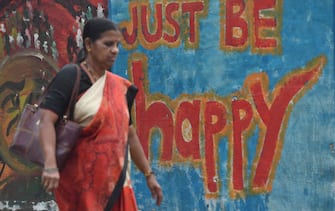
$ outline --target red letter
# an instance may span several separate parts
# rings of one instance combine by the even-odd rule
[[[162,138],[163,146],[161,159],[164,161],[171,161],[172,159],[173,132],[173,120],[171,112],[164,103],[160,102],[156,102],[152,103],[146,109],[146,100],[143,83],[144,78],[145,79],[143,71],[142,62],[144,61],[134,61],[132,64],[133,75],[134,83],[139,89],[136,99],[136,122],[137,132],[144,149],[146,155],[148,158],[148,153],[150,136],[149,135],[152,128],[156,127],[160,128],[162,134]]]
[[[218,133],[223,130],[226,124],[226,108],[221,104],[215,101],[207,102],[204,115],[205,139],[205,157],[206,163],[205,161],[206,176],[205,178],[208,190],[213,193],[218,192],[218,184],[214,180],[215,176],[217,176],[217,169],[216,165],[217,161],[216,156],[217,158],[217,151],[214,145],[214,135]]]
[[[180,30],[178,22],[172,17],[172,13],[178,10],[179,8],[179,4],[177,3],[168,3],[167,7],[166,8],[166,14],[165,14],[167,22],[171,24],[173,26],[175,33],[175,35],[174,36],[167,34],[169,33],[164,33],[164,38],[167,42],[172,43],[177,41],[180,34]]]
[[[190,37],[189,41],[192,43],[195,43],[196,39],[198,36],[196,33],[196,25],[195,23],[197,22],[195,18],[195,13],[199,11],[202,11],[204,8],[203,2],[191,2],[189,3],[183,3],[182,8],[183,13],[189,12],[190,14],[190,20],[189,24],[190,30]]]
[[[269,30],[273,30],[277,26],[276,21],[274,18],[261,18],[260,14],[262,10],[270,10],[268,9],[275,10],[276,0],[264,0],[260,1],[254,2],[254,14],[255,22],[254,20],[255,40],[255,47],[258,48],[271,48],[277,47],[277,40],[273,38],[261,38],[264,37],[260,35],[265,34],[266,33],[262,33],[264,28],[266,28]]]
[[[294,96],[302,96],[297,93],[308,88],[308,84],[315,82],[321,73],[321,69],[325,62],[325,58],[321,57],[315,62],[311,68],[293,74],[285,78],[285,80],[277,86],[274,92],[272,104],[268,107],[265,99],[263,87],[268,80],[267,75],[263,74],[258,74],[248,79],[253,82],[249,85],[249,89],[252,95],[257,111],[265,125],[266,130],[263,147],[257,165],[252,183],[253,188],[268,190],[271,188],[272,180],[270,177],[271,173],[275,171],[275,164],[274,160],[275,154],[280,154],[280,149],[281,134],[283,134],[285,129],[283,125],[284,119],[288,118],[290,103],[293,103]]]
[[[184,157],[192,157],[195,159],[200,159],[199,136],[200,112],[200,101],[194,101],[194,103],[185,102],[181,103],[177,111],[176,118],[176,124],[175,129],[176,135],[176,146],[180,154]],[[187,124],[183,128],[183,123]],[[184,121],[188,119],[188,122]]]
[[[138,29],[138,14],[136,5],[135,4],[131,11],[131,16],[133,20],[132,24],[133,26],[132,34],[128,34],[127,29],[126,27],[121,29],[124,39],[125,40],[127,44],[131,45],[135,43],[137,37]]]
[[[245,19],[241,17],[243,12],[244,12],[245,8],[245,4],[243,0],[227,0],[226,3],[226,16],[225,45],[236,47],[240,47],[245,45],[247,41],[248,35],[248,25]],[[238,11],[234,11],[237,6],[239,9]]]
[[[244,164],[245,154],[243,151],[243,145],[242,132],[246,130],[250,125],[252,118],[253,113],[251,105],[247,101],[243,100],[235,100],[232,102],[233,124],[233,169],[232,173],[233,177],[233,189],[239,191],[244,190],[244,183],[243,179],[244,171]]]
[[[162,21],[162,5],[161,3],[157,3],[156,6],[156,20],[157,24],[156,29],[156,33],[152,35],[149,31],[150,27],[148,23],[150,19],[150,17],[148,17],[147,12],[148,6],[143,5],[142,7],[141,5],[141,14],[142,30],[145,40],[149,42],[149,43],[153,43],[158,41],[161,39],[162,35],[163,28]]]

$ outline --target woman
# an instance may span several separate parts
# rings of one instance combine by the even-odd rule
[[[124,163],[126,148],[128,141],[131,158],[139,169],[145,175],[148,187],[159,206],[162,200],[162,190],[150,168],[135,130],[131,123],[130,114],[131,106],[137,90],[130,82],[108,71],[113,64],[119,51],[118,47],[122,35],[113,22],[104,18],[96,18],[88,21],[84,26],[83,35],[85,58],[80,62],[81,74],[79,96],[74,108],[73,119],[83,127],[78,143],[72,152],[64,167],[59,170],[56,163],[55,152],[55,124],[60,116],[64,114],[70,98],[77,72],[75,65],[66,65],[56,76],[41,106],[43,113],[41,121],[41,132],[40,136],[45,158],[44,169],[42,175],[42,184],[47,192],[54,191],[56,201],[61,211],[87,210],[94,211],[104,210],[110,196],[117,182]],[[112,210],[137,210],[136,201],[128,174],[119,197]]]

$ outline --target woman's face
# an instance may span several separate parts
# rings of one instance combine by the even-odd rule
[[[91,54],[94,63],[100,67],[98,68],[102,68],[107,69],[111,68],[114,63],[119,52],[119,44],[121,40],[121,33],[118,31],[113,30],[109,30],[101,34],[101,37],[95,41],[89,46],[91,50],[90,54]]]

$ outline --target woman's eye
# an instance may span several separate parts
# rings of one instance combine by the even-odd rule
[[[103,44],[106,45],[104,46],[111,47],[115,45],[115,43],[113,42],[107,42]]]
[[[114,46],[119,47],[119,44],[121,43],[117,42],[105,42],[104,45],[109,48],[109,47],[113,47]]]
[[[117,41],[104,41],[106,42],[102,42],[103,46],[107,48],[115,47],[119,48],[121,42]]]

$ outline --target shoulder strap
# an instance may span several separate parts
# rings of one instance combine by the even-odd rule
[[[124,182],[126,178],[126,172],[128,164],[128,143],[126,146],[126,151],[125,155],[124,164],[123,168],[118,180],[117,184],[116,184],[114,189],[112,193],[104,210],[105,211],[110,211],[112,208],[114,204],[119,197],[122,189],[123,187]]]
[[[63,117],[65,119],[69,118],[72,119],[72,115],[71,115],[73,112],[75,102],[78,95],[80,82],[81,74],[81,72],[79,67],[77,64],[75,65],[77,73],[76,77],[76,81],[75,81],[71,96],[69,103],[67,107],[67,109]]]

